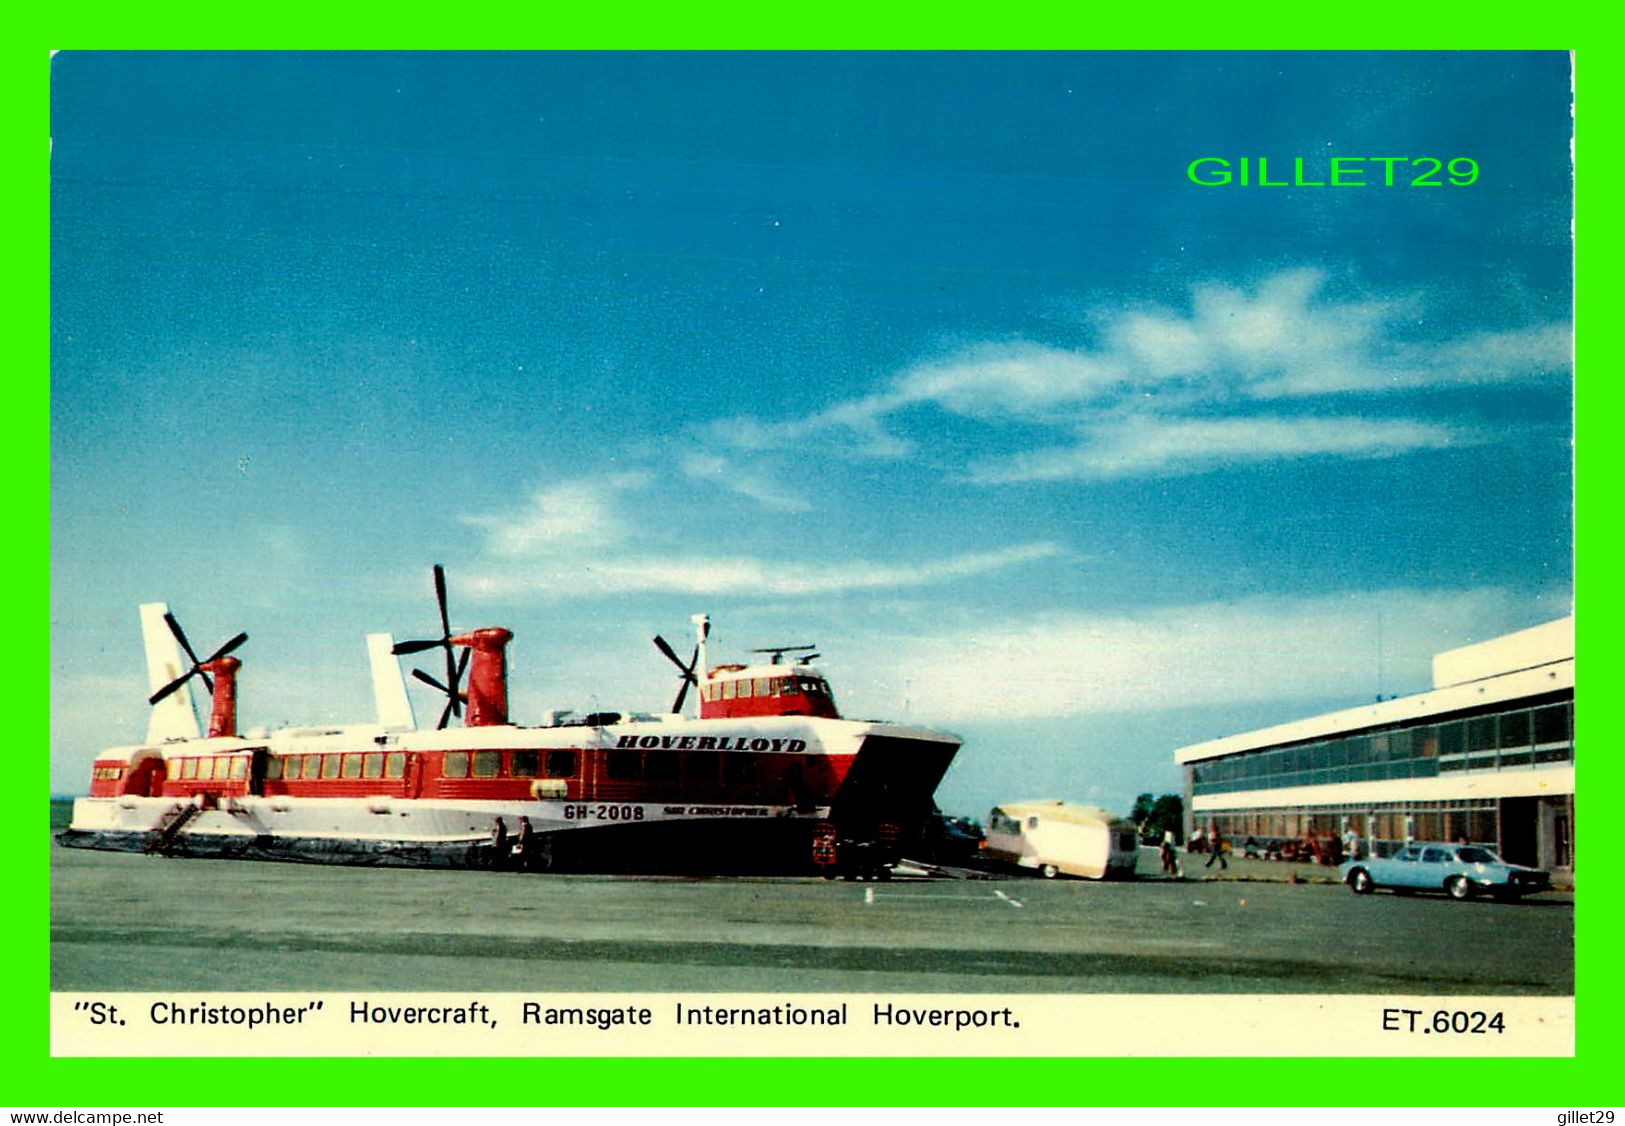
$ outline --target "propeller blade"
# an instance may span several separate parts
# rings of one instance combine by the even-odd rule
[[[164,619],[182,648],[194,665],[201,664],[197,656],[177,620],[172,613],[165,612]]]
[[[446,643],[442,641],[432,640],[423,640],[421,641],[409,641],[397,643],[392,647],[392,654],[397,655],[405,655],[441,647]]]
[[[437,729],[444,729],[448,726],[455,700],[455,697],[452,697],[443,711],[441,716],[437,725]]]
[[[412,674],[415,678],[446,695],[451,695],[451,689],[429,674],[417,669],[413,669]]]
[[[200,664],[209,664],[232,652],[248,640],[248,635],[244,632],[237,635],[218,649],[205,661]]]
[[[193,671],[200,675],[207,689],[212,693],[213,689],[212,679],[199,666],[205,662],[200,661],[175,617],[169,612],[165,612],[164,619],[186,654],[193,664]]]
[[[691,658],[685,669],[687,682],[697,684],[694,674],[699,660],[700,647],[696,645],[692,653]]]
[[[461,705],[466,699],[466,695],[460,692],[460,684],[473,650],[465,647],[451,674],[451,682],[452,690],[449,694],[453,713],[460,717],[462,713]],[[450,668],[450,650],[448,646],[448,668]]]
[[[680,682],[680,687],[671,710],[675,714],[681,714],[686,697],[686,695],[689,685],[689,680],[685,678]]]
[[[655,645],[670,661],[680,669],[685,669],[684,664],[669,644],[663,637],[657,635],[653,639]]]
[[[446,645],[446,667],[447,679],[453,690],[450,694],[453,711],[460,715],[461,709],[457,699],[457,689],[460,676],[459,670],[451,646]]]
[[[434,582],[442,627],[444,636],[449,637],[451,633],[447,605],[447,590],[444,569],[439,563],[433,566]]]
[[[194,670],[178,677],[149,697],[149,704],[155,704],[177,691],[198,670]]]

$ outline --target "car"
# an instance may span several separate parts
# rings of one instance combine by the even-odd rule
[[[1524,894],[1546,890],[1550,885],[1550,876],[1546,871],[1508,863],[1490,849],[1481,845],[1422,842],[1408,844],[1392,857],[1351,860],[1340,866],[1339,876],[1355,894],[1366,894],[1383,887],[1402,894],[1414,891],[1443,891],[1455,900],[1466,900],[1484,892],[1500,899],[1515,899]]]

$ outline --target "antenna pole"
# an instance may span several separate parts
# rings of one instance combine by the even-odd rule
[[[698,652],[698,662],[695,670],[697,685],[701,690],[701,699],[705,698],[703,689],[708,679],[708,654],[707,641],[709,630],[709,617],[703,613],[690,616],[696,628]]]

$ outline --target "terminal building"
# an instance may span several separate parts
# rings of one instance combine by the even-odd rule
[[[1409,840],[1465,840],[1493,846],[1509,861],[1571,872],[1574,866],[1574,621],[1573,616],[1434,656],[1431,690],[1188,746],[1174,753],[1183,771],[1187,837],[1214,824],[1235,845],[1249,836],[1265,841],[1341,834],[1351,827],[1380,856]]]

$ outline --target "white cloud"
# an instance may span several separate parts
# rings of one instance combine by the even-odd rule
[[[769,510],[784,512],[802,512],[811,510],[812,506],[805,489],[778,479],[769,470],[756,466],[743,466],[732,460],[713,454],[693,453],[681,460],[681,471],[691,480],[702,481],[753,500]]]
[[[974,347],[947,360],[918,365],[898,376],[892,396],[873,401],[890,409],[916,403],[933,403],[953,413],[974,417],[1035,416],[1060,407],[1103,400],[1120,391],[1128,372],[1121,358],[1061,349],[1025,342]]]
[[[1015,422],[1085,431],[1086,442],[1031,450],[973,470],[972,481],[1084,479],[1145,473],[1195,472],[1226,464],[1316,456],[1372,457],[1483,440],[1442,419],[1371,420],[1324,417],[1340,395],[1394,393],[1568,377],[1572,337],[1566,324],[1549,324],[1435,340],[1417,340],[1425,303],[1414,296],[1342,301],[1327,296],[1325,272],[1301,268],[1278,273],[1249,288],[1216,284],[1194,285],[1187,309],[1137,308],[1095,311],[1096,345],[1067,349],[1026,340],[979,344],[903,369],[876,393],[842,402],[804,418],[775,422],[740,417],[713,425],[712,436],[740,448],[759,450],[809,445],[862,457],[898,459],[914,452],[902,415],[923,405],[1000,427]],[[1130,441],[1149,440],[1145,452],[1129,448]],[[1119,421],[1131,409],[1138,421]]]
[[[615,504],[619,495],[649,483],[646,474],[629,472],[598,479],[575,479],[534,491],[527,506],[518,513],[504,516],[472,515],[463,517],[463,523],[486,530],[488,550],[502,558],[519,558],[575,546],[617,540],[624,532]]]
[[[967,553],[925,563],[821,562],[805,560],[779,561],[740,556],[666,556],[620,551],[589,557],[539,560],[520,569],[487,569],[470,575],[470,585],[484,597],[546,594],[551,597],[652,593],[806,596],[936,585],[1061,555],[1061,548],[1049,543],[1032,543],[983,552]]]
[[[662,550],[644,523],[625,516],[626,498],[653,483],[645,474],[625,473],[607,479],[563,481],[536,491],[527,505],[513,513],[464,517],[465,523],[485,530],[488,562],[461,570],[458,587],[483,600],[526,595],[556,598],[640,593],[733,594],[803,596],[936,585],[1057,556],[1062,548],[1047,542],[1020,544],[919,562],[845,560],[832,563],[804,557],[781,559]],[[696,454],[684,467],[691,476],[726,471],[726,466]]]
[[[1382,420],[1351,417],[1189,419],[1144,415],[1086,428],[1075,445],[1046,448],[972,465],[970,479],[980,483],[1108,479],[1189,474],[1221,466],[1316,456],[1372,458],[1393,456],[1418,449],[1441,449],[1470,440],[1439,425],[1410,419]]]
[[[1371,700],[1380,689],[1389,693],[1426,690],[1433,653],[1568,613],[1555,599],[1534,599],[1491,588],[1470,590],[1393,590],[1292,598],[1269,597],[1161,608],[1133,614],[1052,613],[1013,622],[991,620],[915,637],[868,636],[840,657],[842,665],[863,668],[866,688],[847,691],[860,713],[891,714],[901,709],[897,696],[907,692],[910,714],[922,721],[953,724],[1320,698]]]

